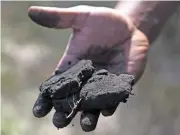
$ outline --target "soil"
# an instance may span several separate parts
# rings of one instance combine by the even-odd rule
[[[50,96],[51,98],[56,99],[68,97],[69,95],[77,92],[80,91],[81,88],[83,83],[89,79],[92,75],[95,69],[92,65],[92,62],[89,60],[82,60],[74,66],[66,71],[62,73],[56,71],[55,73],[56,74],[52,76],[44,82],[42,84],[40,87],[40,91],[42,95],[47,96],[51,95]]]
[[[101,75],[93,74],[93,75],[82,88],[81,90],[66,98],[53,100],[53,104],[56,110],[60,111],[69,112],[71,111],[75,103],[80,99],[82,99],[80,106],[80,109],[86,111],[96,109],[105,109],[115,107],[120,103],[118,102],[126,102],[127,99],[131,93],[132,89],[132,86],[134,78],[132,75],[122,74],[118,76],[114,74],[109,73],[105,75]]]
[[[122,74],[118,76],[114,74],[109,73],[105,75],[93,75],[82,88],[80,92],[80,98],[82,98],[81,107],[84,110],[101,109],[99,110],[104,109],[115,107],[120,103],[118,102],[126,102],[127,99],[131,93],[132,89],[132,86],[134,78],[132,75]]]
[[[93,63],[89,60],[82,60],[71,68],[66,71],[62,73],[58,72],[40,85],[40,90],[41,94],[45,96],[49,96],[52,100],[54,108],[55,108],[56,112],[62,112],[66,114],[66,118],[69,123],[76,114],[77,112],[82,110],[85,111],[99,110],[104,109],[116,107],[120,102],[126,102],[129,97],[132,93],[131,93],[134,82],[134,75],[123,74],[117,75],[111,73],[104,69],[98,70],[98,71],[94,68]],[[54,120],[58,118],[58,114],[54,116]]]

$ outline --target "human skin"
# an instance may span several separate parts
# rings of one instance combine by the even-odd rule
[[[124,2],[120,2],[116,5],[116,9],[123,14],[130,17],[138,29],[142,31],[148,38],[150,43],[152,43],[157,38],[163,27],[166,22],[171,15],[176,11],[179,6],[180,2],[178,1],[122,1]],[[130,8],[131,7],[131,10],[127,10]],[[129,8],[127,8],[128,6]],[[134,11],[136,12],[133,12]]]
[[[113,73],[118,74],[122,73],[126,73],[134,75],[137,82],[142,75],[144,71],[146,63],[149,46],[149,43],[153,42],[158,35],[160,30],[165,22],[171,15],[175,10],[178,4],[171,2],[168,3],[156,1],[157,2],[147,2],[145,5],[144,2],[133,2],[134,7],[128,13],[125,11],[129,6],[130,3],[126,3],[122,2],[114,9],[103,7],[79,6],[68,8],[37,7],[34,6],[29,8],[29,17],[35,22],[40,25],[45,27],[58,29],[71,28],[74,30],[70,38],[63,56],[60,60],[55,70],[63,71],[69,68],[79,61],[83,59],[91,59],[97,68],[104,68]],[[89,112],[82,112],[80,122],[81,126],[84,131],[91,131],[95,129],[98,119],[100,112],[105,116],[108,116],[113,114],[116,108],[108,108],[105,110],[96,110]],[[43,117],[50,111],[52,107],[48,107],[53,104],[48,104],[44,98],[40,108],[38,105],[34,111],[39,117]],[[91,118],[94,124],[90,125],[85,125],[87,124],[82,122],[86,118]],[[159,20],[154,22],[154,18]],[[166,9],[166,14],[164,13],[164,9]],[[45,110],[45,113],[41,113]],[[169,7],[168,5],[173,4]],[[149,21],[144,21],[146,19]]]

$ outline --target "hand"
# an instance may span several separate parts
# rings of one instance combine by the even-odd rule
[[[121,13],[116,10],[108,8],[102,7],[80,6],[75,6],[77,7],[65,8],[39,7],[31,7],[29,10],[29,15],[32,20],[38,24],[50,28],[62,29],[67,28],[72,28],[73,32],[70,38],[65,52],[58,65],[56,69],[63,71],[74,65],[74,64],[83,59],[91,59],[97,68],[102,68],[106,69],[111,72],[117,74],[126,73],[131,74],[135,76],[136,82],[140,78],[143,73],[145,67],[149,45],[148,39],[146,37],[141,31],[137,29],[129,18],[125,16],[121,15]],[[87,131],[91,131],[95,129],[98,119],[100,111],[95,110],[91,112],[82,112],[81,117],[81,125],[83,130]],[[51,109],[52,104],[41,98],[41,104],[35,104],[36,111],[34,111],[35,115],[39,117],[45,116]],[[104,116],[108,116],[113,114],[116,108],[108,108],[105,110],[100,110]],[[84,119],[88,119],[93,121],[93,125],[88,125],[88,123],[83,123]]]

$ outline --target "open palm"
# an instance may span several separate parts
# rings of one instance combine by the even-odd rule
[[[143,72],[145,67],[149,43],[145,35],[135,27],[132,21],[128,17],[124,16],[117,10],[103,7],[81,6],[75,6],[77,7],[65,8],[39,7],[31,7],[29,10],[29,15],[32,20],[38,24],[50,28],[62,29],[65,28],[72,28],[73,32],[70,38],[67,46],[63,56],[60,61],[56,69],[63,71],[75,64],[79,61],[83,59],[88,59],[92,60],[96,68],[104,68],[113,73],[118,74],[123,73],[134,74],[136,81],[140,78]],[[100,111],[96,111],[92,112],[83,112],[81,116],[81,125],[84,130],[89,131],[94,129],[96,125]],[[88,129],[91,125],[87,125],[83,123],[83,119],[90,116],[94,116],[95,121],[93,127]],[[112,115],[116,108],[107,108],[107,110],[101,110],[103,116]]]

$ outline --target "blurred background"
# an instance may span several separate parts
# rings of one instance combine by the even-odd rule
[[[71,32],[71,30],[57,30],[45,28],[34,24],[28,17],[27,13],[28,7],[33,5],[40,6],[46,6],[67,7],[84,4],[85,5],[113,7],[116,5],[116,1],[106,2],[97,2],[69,1],[65,2],[61,1],[47,2],[27,2],[10,2],[1,1],[1,30],[2,34],[1,41],[1,76],[2,83],[1,87],[2,93],[2,117],[2,125],[1,134],[6,135],[77,135],[85,134],[81,129],[79,125],[79,115],[73,121],[74,126],[69,125],[69,126],[63,129],[57,130],[51,122],[53,111],[46,117],[39,119],[35,118],[32,113],[32,107],[39,93],[38,88],[42,81],[43,81],[51,75],[63,53]],[[132,96],[126,104],[120,104],[115,114],[110,117],[100,117],[96,130],[86,134],[101,135],[110,135],[108,134],[117,135],[180,135],[180,51],[180,9],[178,9],[176,13],[169,19],[158,38],[153,44],[149,52],[149,58],[145,72],[142,78],[136,85],[134,90],[135,96]]]

